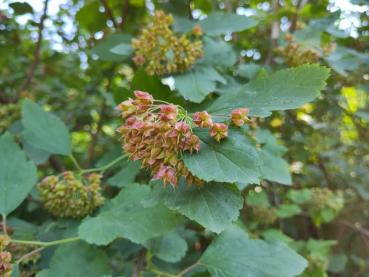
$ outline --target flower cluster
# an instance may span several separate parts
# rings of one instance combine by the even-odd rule
[[[10,252],[4,250],[9,245],[10,241],[9,237],[4,235],[0,235],[0,276],[8,277],[11,276],[12,266],[11,262],[12,260],[12,256]]]
[[[165,185],[169,183],[175,186],[181,176],[185,177],[188,183],[202,184],[204,182],[192,175],[185,166],[181,157],[184,151],[195,153],[199,151],[200,147],[200,142],[199,137],[192,132],[192,127],[209,128],[209,135],[219,142],[228,136],[228,126],[224,123],[213,123],[212,117],[205,111],[195,112],[191,118],[182,107],[154,99],[152,95],[146,92],[138,91],[134,91],[135,98],[126,100],[117,106],[124,120],[124,124],[117,130],[123,137],[123,148],[131,160],[140,160],[143,167],[151,170],[154,179],[159,179],[163,180]],[[233,111],[232,116],[232,120],[236,126],[241,126],[247,119],[247,109],[241,108]]]
[[[145,65],[146,71],[149,75],[165,75],[185,71],[191,67],[197,60],[203,56],[202,42],[198,39],[191,41],[188,36],[184,35],[177,37],[170,28],[173,23],[173,17],[164,13],[163,11],[157,11],[153,17],[151,23],[143,29],[139,37],[132,40],[132,46],[135,50],[135,55],[132,60],[138,65]],[[195,38],[202,35],[202,31],[199,25],[193,28],[192,34]]]
[[[101,194],[101,188],[100,183],[101,175],[97,174],[91,174],[85,179],[78,179],[73,172],[67,171],[62,174],[61,178],[54,176],[48,176],[38,185],[38,190],[45,207],[50,213],[59,218],[83,218],[95,210],[95,209],[103,204],[104,200]]]
[[[0,106],[0,134],[4,132],[16,121],[20,119],[21,115],[21,109],[20,105],[16,104],[5,104]]]

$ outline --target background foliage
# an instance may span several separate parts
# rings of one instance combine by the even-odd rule
[[[297,276],[369,276],[369,155],[369,83],[369,29],[369,6],[366,0],[326,1],[304,0],[238,1],[199,0],[177,1],[109,0],[21,1],[5,0],[0,3],[0,207],[2,232],[11,236],[11,242],[5,249],[12,254],[13,276]],[[110,164],[123,155],[116,130],[122,122],[115,106],[132,95],[133,90],[149,91],[155,98],[181,105],[191,112],[205,110],[212,114],[227,113],[237,107],[249,107],[251,121],[246,127],[230,129],[229,138],[219,144],[200,132],[201,150],[197,155],[184,155],[184,163],[193,174],[210,183],[202,187],[180,184],[174,189],[151,180],[148,172],[140,169],[140,163],[124,160]],[[197,24],[202,28],[204,57],[187,71],[169,76],[151,76],[132,62],[133,52],[131,41],[147,23],[156,9],[174,15],[174,32],[187,33]],[[105,205],[82,220],[56,218],[46,211],[37,192],[37,183],[45,177],[68,170],[80,171],[79,165],[87,172],[92,167],[104,172],[102,183]]]

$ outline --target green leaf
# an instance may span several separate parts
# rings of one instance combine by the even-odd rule
[[[331,272],[338,273],[344,271],[345,268],[348,261],[347,255],[343,254],[339,254],[335,255],[331,255],[329,258],[329,263],[328,270]]]
[[[100,11],[100,5],[99,1],[88,1],[80,8],[76,14],[75,19],[77,20],[79,29],[84,29],[86,30],[90,33],[94,33],[100,31],[104,28],[106,27],[106,21],[109,19],[106,13]]]
[[[206,266],[213,277],[245,277],[268,276],[284,277],[295,276],[301,273],[307,265],[307,261],[289,248],[283,243],[279,241],[274,241],[268,242],[260,240],[251,240],[244,231],[238,227],[234,226],[225,231],[214,240],[206,250],[200,260],[200,264]]]
[[[35,165],[31,161],[27,161],[25,154],[14,141],[13,136],[8,133],[6,133],[0,137],[0,210],[0,214],[8,214],[18,207],[28,194],[37,181],[37,173]]]
[[[269,152],[274,153],[279,155],[283,155],[286,151],[287,153],[287,148],[282,145],[274,136],[269,130],[262,129],[258,129],[256,132],[256,138],[258,143],[262,144],[264,150],[266,150]]]
[[[37,165],[41,164],[48,160],[50,156],[50,154],[46,151],[34,147],[30,144],[24,139],[22,137],[22,142],[23,148],[29,158]]]
[[[301,208],[297,205],[293,204],[282,204],[281,206],[280,204],[276,210],[276,215],[280,218],[287,218],[292,217],[302,212]]]
[[[128,184],[133,183],[138,172],[140,171],[141,165],[139,161],[133,162],[129,161],[126,165],[126,166],[113,176],[108,179],[107,181],[110,185],[118,187],[123,187]]]
[[[333,240],[321,240],[309,239],[306,245],[306,247],[310,254],[314,256],[318,257],[322,260],[328,260],[331,247],[337,244],[337,241]]]
[[[232,66],[236,62],[237,58],[235,53],[233,50],[231,45],[223,40],[218,40],[212,39],[208,37],[204,37],[204,58],[198,63],[216,66]]]
[[[161,237],[155,238],[148,241],[147,246],[151,251],[153,255],[162,260],[171,263],[177,262],[181,260],[185,255],[187,251],[188,247],[186,241],[175,231],[165,234]]]
[[[271,115],[271,111],[293,109],[313,100],[320,94],[320,90],[322,90],[329,75],[329,69],[316,64],[312,65],[308,64],[296,68],[280,70],[268,76],[266,73],[260,74],[256,78],[233,93],[227,94],[220,97],[209,107],[208,111],[215,113],[222,112],[226,114],[231,112],[232,109],[239,107],[248,107],[250,110],[250,115],[263,117]]]
[[[262,161],[261,172],[262,177],[267,180],[287,185],[292,185],[292,179],[291,175],[289,171],[289,166],[287,162],[283,158],[264,149],[259,150],[259,155]]]
[[[128,58],[132,55],[133,51],[133,50],[130,44],[126,43],[122,43],[120,44],[119,44],[110,49],[111,52],[118,55],[123,56],[127,58]]]
[[[142,69],[137,70],[132,80],[131,86],[131,90],[121,90],[123,93],[120,92],[118,95],[115,95],[115,98],[118,103],[130,97],[133,97],[133,91],[136,90],[146,91],[151,93],[155,99],[162,100],[176,104],[183,105],[185,104],[183,98],[178,96],[173,92],[172,92],[168,86],[163,84],[159,78],[155,76],[150,76]]]
[[[279,240],[287,244],[293,242],[293,239],[290,237],[284,234],[281,230],[277,229],[269,229],[263,232],[262,233],[262,237],[266,240]]]
[[[243,64],[239,65],[237,71],[237,75],[249,79],[251,79],[257,76],[257,74],[260,70],[263,67],[260,65],[252,63],[247,63],[249,64]]]
[[[265,190],[258,191],[250,190],[247,195],[246,199],[246,203],[251,206],[259,207],[264,208],[269,208],[271,205],[269,201],[268,196]]]
[[[289,190],[287,194],[287,198],[294,202],[298,204],[302,204],[307,202],[311,200],[312,196],[312,194],[310,190],[306,188],[305,189],[297,190]]]
[[[147,186],[135,184],[131,184],[122,189],[120,193],[114,199],[107,203],[100,213],[96,217],[88,218],[82,222],[79,228],[79,236],[87,242],[101,245],[105,245],[119,237],[123,237],[136,243],[144,244],[149,239],[160,236],[173,229],[181,220],[181,218],[162,204],[160,203],[151,207],[144,207],[140,202],[151,195],[151,189]],[[160,218],[160,224],[158,221]]]
[[[226,83],[226,81],[213,67],[204,65],[202,66],[196,66],[192,68],[184,74],[174,76],[175,86],[179,93],[187,100],[194,102],[199,103],[209,94],[215,90],[217,81],[222,83]]]
[[[33,13],[33,9],[31,5],[25,2],[14,2],[9,4],[9,6],[13,9],[15,14],[17,15],[21,15],[29,13]]]
[[[199,24],[202,28],[203,32],[210,36],[216,36],[233,32],[237,32],[254,27],[257,23],[255,20],[249,17],[232,13],[216,12],[211,14],[205,19],[199,22]]]
[[[195,155],[185,154],[183,158],[186,166],[192,174],[206,181],[230,182],[231,183],[237,182],[244,183],[258,183],[260,175],[260,171],[261,161],[256,149],[248,140],[245,135],[237,131],[230,130],[229,135],[225,140],[219,143],[209,136],[207,132],[201,130],[196,132],[201,141],[200,151]]]
[[[128,59],[132,53],[132,49],[128,49],[128,46],[130,46],[131,36],[124,34],[113,34],[108,37],[98,42],[97,45],[92,48],[91,52],[99,57],[100,60],[118,62],[124,61]],[[127,45],[125,51],[122,51],[122,45]],[[115,53],[115,51],[119,51],[121,53]]]
[[[43,270],[36,275],[38,277],[63,277],[78,276],[99,277],[108,275],[112,273],[109,263],[109,260],[104,251],[82,242],[60,245],[55,252],[52,258],[48,269]]]
[[[23,134],[23,138],[33,147],[55,154],[68,155],[71,153],[70,138],[68,130],[64,123],[56,116],[43,110],[39,105],[29,100],[25,100],[23,105],[22,116],[22,123],[24,127]]]
[[[263,178],[270,181],[276,182],[287,185],[292,185],[292,179],[291,175],[289,171],[289,166],[287,162],[280,156],[288,150],[282,145],[281,145],[269,130],[258,129],[256,132],[256,138],[258,143],[262,144],[262,148],[260,149],[259,154],[262,161],[261,172]]]
[[[143,202],[146,206],[150,206],[150,201],[154,201],[154,203],[163,203],[169,208],[177,211],[190,219],[195,221],[211,231],[219,233],[229,226],[234,221],[239,217],[239,211],[243,205],[243,200],[238,190],[234,185],[215,183],[206,184],[202,187],[194,185],[189,187],[182,183],[174,189],[158,187],[154,190],[155,194],[152,198]]]

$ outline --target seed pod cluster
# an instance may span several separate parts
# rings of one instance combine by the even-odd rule
[[[4,104],[0,105],[0,134],[6,131],[13,123],[21,118],[21,109],[20,105],[11,103],[12,104]]]
[[[192,175],[184,165],[181,156],[184,151],[197,152],[200,147],[200,142],[198,137],[191,131],[191,123],[187,121],[184,115],[184,111],[177,106],[172,104],[154,104],[154,99],[149,93],[140,91],[135,91],[135,99],[130,99],[121,103],[117,108],[121,111],[124,123],[118,130],[122,137],[124,151],[129,154],[130,160],[140,160],[142,167],[150,169],[154,179],[162,179],[165,185],[169,183],[176,187],[179,177],[183,176],[189,184],[194,183],[199,185],[203,183],[200,179]]]
[[[38,190],[45,208],[56,217],[61,218],[83,218],[95,210],[95,209],[103,204],[104,200],[101,194],[101,175],[97,174],[91,174],[85,179],[77,178],[73,172],[67,171],[62,174],[60,178],[54,175],[46,177],[38,186]]]
[[[12,260],[12,254],[4,249],[9,245],[10,241],[9,237],[5,235],[0,235],[0,276],[8,277],[11,276],[12,266],[11,262]]]
[[[11,277],[12,267],[11,260],[12,262],[12,256],[10,252],[6,251],[0,251],[0,276],[5,277]]]
[[[273,224],[276,222],[277,218],[277,216],[275,212],[275,208],[270,208],[253,206],[251,208],[252,218],[262,225],[268,226]]]
[[[182,175],[189,185],[193,183],[200,185],[204,182],[191,174],[185,166],[182,157],[183,152],[197,153],[200,148],[200,142],[199,137],[192,132],[192,127],[209,128],[209,135],[219,142],[228,136],[228,125],[221,123],[213,123],[211,116],[206,111],[196,112],[191,118],[182,107],[154,99],[152,95],[146,92],[140,91],[134,91],[135,99],[128,99],[117,106],[120,111],[125,123],[118,130],[122,137],[123,141],[123,149],[129,156],[130,160],[140,160],[142,167],[150,169],[154,179],[162,179],[165,185],[169,183],[175,187]],[[242,113],[240,118],[245,119],[246,114]]]
[[[296,67],[307,63],[315,63],[319,61],[320,55],[317,51],[311,48],[308,48],[294,41],[294,39],[292,35],[288,35],[284,38],[288,43],[286,46],[281,48],[277,49],[277,52],[284,58],[286,63],[290,66],[292,67]]]
[[[188,35],[182,35],[178,38],[170,27],[173,23],[173,17],[164,13],[163,11],[156,11],[151,21],[141,32],[140,36],[132,40],[132,46],[135,51],[135,55],[132,60],[138,65],[144,65],[147,73],[150,75],[167,75],[188,70],[197,60],[203,56],[203,46],[201,40],[197,38],[203,34],[200,26],[195,26],[192,32],[193,40],[191,41]]]

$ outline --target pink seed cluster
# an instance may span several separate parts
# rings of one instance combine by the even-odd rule
[[[135,91],[135,99],[130,99],[123,102],[118,106],[124,120],[124,124],[118,129],[123,139],[123,148],[131,160],[141,160],[142,167],[150,169],[154,179],[162,179],[165,185],[169,183],[175,187],[182,175],[186,180],[188,184],[195,184],[200,185],[204,182],[191,174],[185,166],[181,157],[183,152],[187,151],[191,153],[198,152],[200,148],[200,140],[192,131],[190,124],[179,115],[183,112],[178,106],[171,104],[155,104],[153,97],[149,93],[140,91]]]
[[[123,141],[123,148],[131,160],[140,160],[143,168],[148,168],[151,172],[154,179],[159,179],[163,181],[165,185],[169,183],[174,186],[176,186],[180,177],[184,177],[188,184],[193,184],[202,185],[203,181],[191,174],[184,164],[182,157],[183,152],[197,153],[200,149],[200,142],[199,137],[192,132],[192,127],[209,128],[209,135],[219,142],[228,136],[228,125],[224,123],[214,123],[210,114],[206,111],[196,112],[191,119],[183,108],[179,106],[154,99],[152,95],[146,92],[140,91],[134,91],[135,99],[129,99],[119,104],[118,107],[124,120],[123,124],[118,130],[122,137]],[[240,108],[233,111],[231,117],[232,122],[237,126],[242,126],[247,119],[248,110],[245,108]]]

